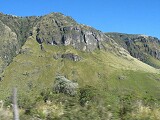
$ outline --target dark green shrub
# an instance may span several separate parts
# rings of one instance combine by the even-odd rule
[[[95,88],[91,86],[86,86],[82,88],[80,88],[80,90],[79,101],[81,106],[84,106],[87,102],[92,101],[92,102],[97,100],[96,99],[97,97],[95,96],[99,95],[95,93],[97,93]]]

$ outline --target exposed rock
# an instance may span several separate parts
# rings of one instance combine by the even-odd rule
[[[81,25],[77,23],[72,19],[61,14],[55,13],[53,14],[47,15],[41,18],[39,22],[38,22],[36,26],[37,30],[36,40],[37,38],[37,40],[40,44],[44,42],[44,43],[54,45],[62,45],[66,46],[70,45],[79,50],[88,51],[92,51],[98,48],[98,49],[102,49],[104,47],[102,43],[104,40],[104,42],[108,42],[111,40],[105,34],[90,27],[83,25]]]
[[[29,33],[30,29],[34,26],[32,26],[35,21],[36,21],[36,17],[24,17],[24,18],[12,16],[13,15],[5,15],[1,13],[0,14],[0,61],[3,61],[3,64],[0,64],[0,74],[6,66],[12,61],[13,57],[17,55],[20,51],[21,46],[23,45],[30,34]]]
[[[143,35],[130,34],[114,33],[106,33],[107,36],[112,38],[113,39],[125,49],[129,51],[127,52],[131,53],[129,54],[136,58],[154,67],[159,68],[160,68],[160,65],[155,62],[155,63],[150,59],[148,58],[152,57],[152,59],[155,59],[160,60],[160,40],[157,40],[159,39],[154,37]]]
[[[13,57],[17,55],[20,51],[20,49],[27,39],[29,37],[37,40],[37,41],[40,45],[40,49],[44,51],[45,51],[43,46],[41,45],[46,44],[47,44],[59,46],[63,45],[66,46],[70,45],[79,50],[84,51],[90,52],[96,49],[113,50],[112,47],[115,46],[115,42],[108,37],[103,33],[91,27],[80,24],[79,24],[74,20],[70,17],[64,15],[60,13],[52,13],[47,15],[39,17],[15,17],[11,15],[8,15],[0,14],[0,32],[0,38],[0,57],[1,57],[4,64],[0,66],[2,70],[12,61]],[[78,61],[81,59],[77,56],[73,56],[75,55],[67,54],[69,55],[63,55],[63,57],[74,61]],[[26,51],[21,51],[22,54]]]
[[[68,59],[72,61],[79,61],[83,59],[79,56],[72,53],[66,53],[64,54],[58,53],[55,55],[53,55],[53,58],[56,60],[61,58]]]
[[[79,57],[81,56],[75,55],[72,53],[66,53],[68,54],[64,54],[60,57],[64,58],[74,61],[79,61],[83,58]]]
[[[20,48],[17,37],[16,33],[14,32],[7,26],[1,21],[0,22],[0,59],[1,59],[0,61],[3,61],[3,65],[2,63],[0,67],[2,68],[2,69],[6,67],[12,60],[13,57],[18,53]],[[2,72],[1,70],[0,72]]]

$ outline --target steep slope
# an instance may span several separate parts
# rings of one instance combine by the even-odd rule
[[[85,51],[92,51],[96,49],[106,49],[105,47],[105,43],[112,45],[115,42],[106,36],[101,32],[94,29],[90,27],[76,23],[71,17],[65,16],[63,14],[59,13],[51,13],[51,14],[39,17],[20,17],[9,15],[5,15],[1,13],[0,14],[0,22],[1,31],[6,30],[3,32],[1,32],[1,36],[0,40],[1,46],[0,45],[1,53],[0,72],[2,72],[5,67],[12,61],[13,57],[17,55],[19,53],[20,49],[25,42],[28,37],[31,36],[36,35],[36,39],[39,44],[41,45],[41,49],[43,49],[42,43],[44,43],[54,45],[70,45],[74,46],[74,48]],[[14,34],[14,36],[9,34],[9,32],[13,32],[10,34]],[[109,49],[109,47],[106,48]]]
[[[19,52],[21,47],[25,42],[29,35],[30,30],[33,26],[33,22],[34,24],[36,20],[36,17],[29,17],[23,18],[9,15],[5,15],[1,13],[0,14],[0,62],[0,74],[6,66],[12,61],[13,57],[17,55]]]
[[[121,119],[125,120],[134,119],[142,119],[140,118],[158,120],[160,111],[159,109],[160,79],[159,81],[160,71],[146,64],[131,56],[128,51],[115,42],[114,40],[103,33],[91,27],[83,25],[77,23],[71,18],[59,13],[53,13],[48,15],[40,17],[34,17],[35,21],[25,34],[28,34],[27,38],[21,48],[18,55],[15,56],[10,64],[6,68],[2,74],[0,85],[0,100],[4,101],[5,103],[4,109],[0,110],[0,115],[1,119],[12,119],[11,108],[11,95],[13,86],[18,88],[18,103],[20,110],[20,119],[25,120],[39,120],[37,119],[46,120],[58,119],[65,120],[82,120],[101,120],[112,119],[117,120]],[[57,77],[62,79],[59,83],[55,82],[58,81]],[[70,95],[71,91],[76,95]],[[77,89],[73,88],[76,83]],[[9,40],[8,36],[5,40]],[[9,114],[1,114],[4,112]]]
[[[0,22],[0,62],[1,60],[0,67],[0,74],[5,67],[6,65],[7,67],[8,63],[10,63],[12,58],[13,58],[14,55],[18,53],[20,46],[18,43],[17,37],[16,33],[12,31],[12,30],[1,21]]]
[[[160,40],[157,40],[159,39],[154,37],[142,35],[125,34],[121,33],[106,33],[107,36],[112,38],[113,39],[123,47],[127,50],[128,50],[131,55],[136,58],[137,58],[142,61],[154,67],[159,68],[160,68]]]
[[[88,51],[92,51],[95,49],[100,49],[104,47],[102,43],[103,42],[108,42],[108,43],[112,40],[103,34],[105,33],[103,33],[92,28],[88,26],[78,24],[71,18],[62,14],[58,13],[53,13],[42,17],[35,27],[35,28],[37,32],[36,38],[39,43],[39,44],[44,43],[50,44],[53,45],[66,45],[64,46],[70,45],[79,50]],[[112,42],[114,42],[113,40]]]

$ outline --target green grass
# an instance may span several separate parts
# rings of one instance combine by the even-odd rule
[[[53,94],[53,100],[58,101],[59,99],[62,103],[61,110],[60,112],[64,111],[64,115],[71,115],[73,120],[76,116],[76,110],[80,112],[81,111],[85,111],[87,114],[87,109],[89,109],[91,117],[90,115],[83,118],[92,119],[91,114],[95,114],[95,119],[101,119],[102,117],[97,117],[101,112],[96,111],[99,109],[102,110],[102,106],[105,106],[105,110],[107,110],[104,115],[108,116],[110,112],[113,114],[114,118],[118,117],[119,105],[119,97],[124,95],[129,94],[136,96],[135,99],[141,99],[151,96],[156,99],[160,99],[159,95],[160,91],[159,70],[149,66],[134,58],[129,55],[125,56],[121,56],[109,51],[97,50],[93,51],[92,53],[88,52],[78,51],[70,46],[54,46],[43,44],[45,51],[41,51],[38,43],[34,39],[30,37],[22,48],[23,53],[20,54],[14,58],[12,63],[6,68],[3,74],[3,80],[0,85],[0,99],[5,99],[11,94],[12,88],[16,86],[18,89],[19,100],[23,103],[24,99],[28,98],[29,104],[34,105],[32,112],[32,114],[39,114],[44,118],[42,109],[54,109],[53,107],[61,103],[52,102],[51,106],[44,104],[44,108],[41,108],[41,100],[40,93],[44,90],[50,89],[52,92],[52,89],[56,75],[63,75],[70,79],[78,82],[80,88],[83,88],[88,85],[95,88],[96,99],[101,103],[99,104],[90,102],[91,108],[84,108],[80,106],[78,101],[79,97],[74,98],[61,94],[59,95]],[[57,60],[53,58],[57,53],[60,54],[69,53],[73,53],[82,57],[81,61],[76,62],[66,59],[59,58]],[[73,107],[67,109],[66,106],[74,103]],[[62,116],[56,113],[64,119],[67,116]],[[72,116],[68,111],[73,111]],[[71,101],[66,103],[64,99]],[[40,102],[35,103],[39,98]],[[84,116],[83,112],[79,114],[83,116]],[[39,111],[35,110],[34,108],[38,109]],[[96,107],[100,107],[97,110]],[[24,114],[22,111],[22,117]],[[25,106],[29,105],[27,103]],[[111,106],[111,108],[106,106]]]
[[[22,48],[26,52],[23,54],[19,54],[7,68],[3,74],[4,76],[3,81],[1,85],[1,92],[5,89],[6,85],[8,90],[14,86],[24,87],[23,88],[27,87],[26,83],[31,81],[36,84],[42,84],[42,86],[51,86],[53,82],[56,75],[60,74],[64,75],[68,77],[68,79],[75,80],[81,85],[92,84],[93,86],[102,85],[109,79],[111,79],[111,88],[115,84],[121,84],[114,80],[113,73],[116,77],[115,73],[119,74],[119,71],[126,74],[128,80],[120,81],[128,85],[134,84],[136,87],[136,82],[140,80],[145,81],[143,80],[147,78],[143,78],[144,74],[148,74],[148,72],[151,74],[155,73],[159,74],[159,71],[135,59],[130,56],[124,57],[118,56],[111,52],[101,51],[97,50],[91,53],[88,53],[75,50],[73,47],[58,46],[44,45],[45,51],[41,51],[38,43],[34,40],[31,37]],[[60,58],[56,60],[52,57],[58,53],[60,54],[69,53],[73,53],[78,55],[82,57],[82,61],[76,62],[65,59]],[[153,83],[158,81],[152,81]],[[132,77],[134,79],[131,81]],[[129,74],[134,73],[136,74]],[[151,79],[147,80],[150,81]],[[3,94],[7,95],[6,93]]]

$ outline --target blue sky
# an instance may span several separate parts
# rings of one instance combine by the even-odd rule
[[[160,38],[160,0],[0,0],[0,12],[7,14],[11,14],[21,16],[25,16],[38,15],[38,16],[46,14],[53,12],[60,12],[66,15],[70,16],[80,23],[86,24],[104,32],[120,32],[125,33],[140,34],[144,34],[154,36]]]

